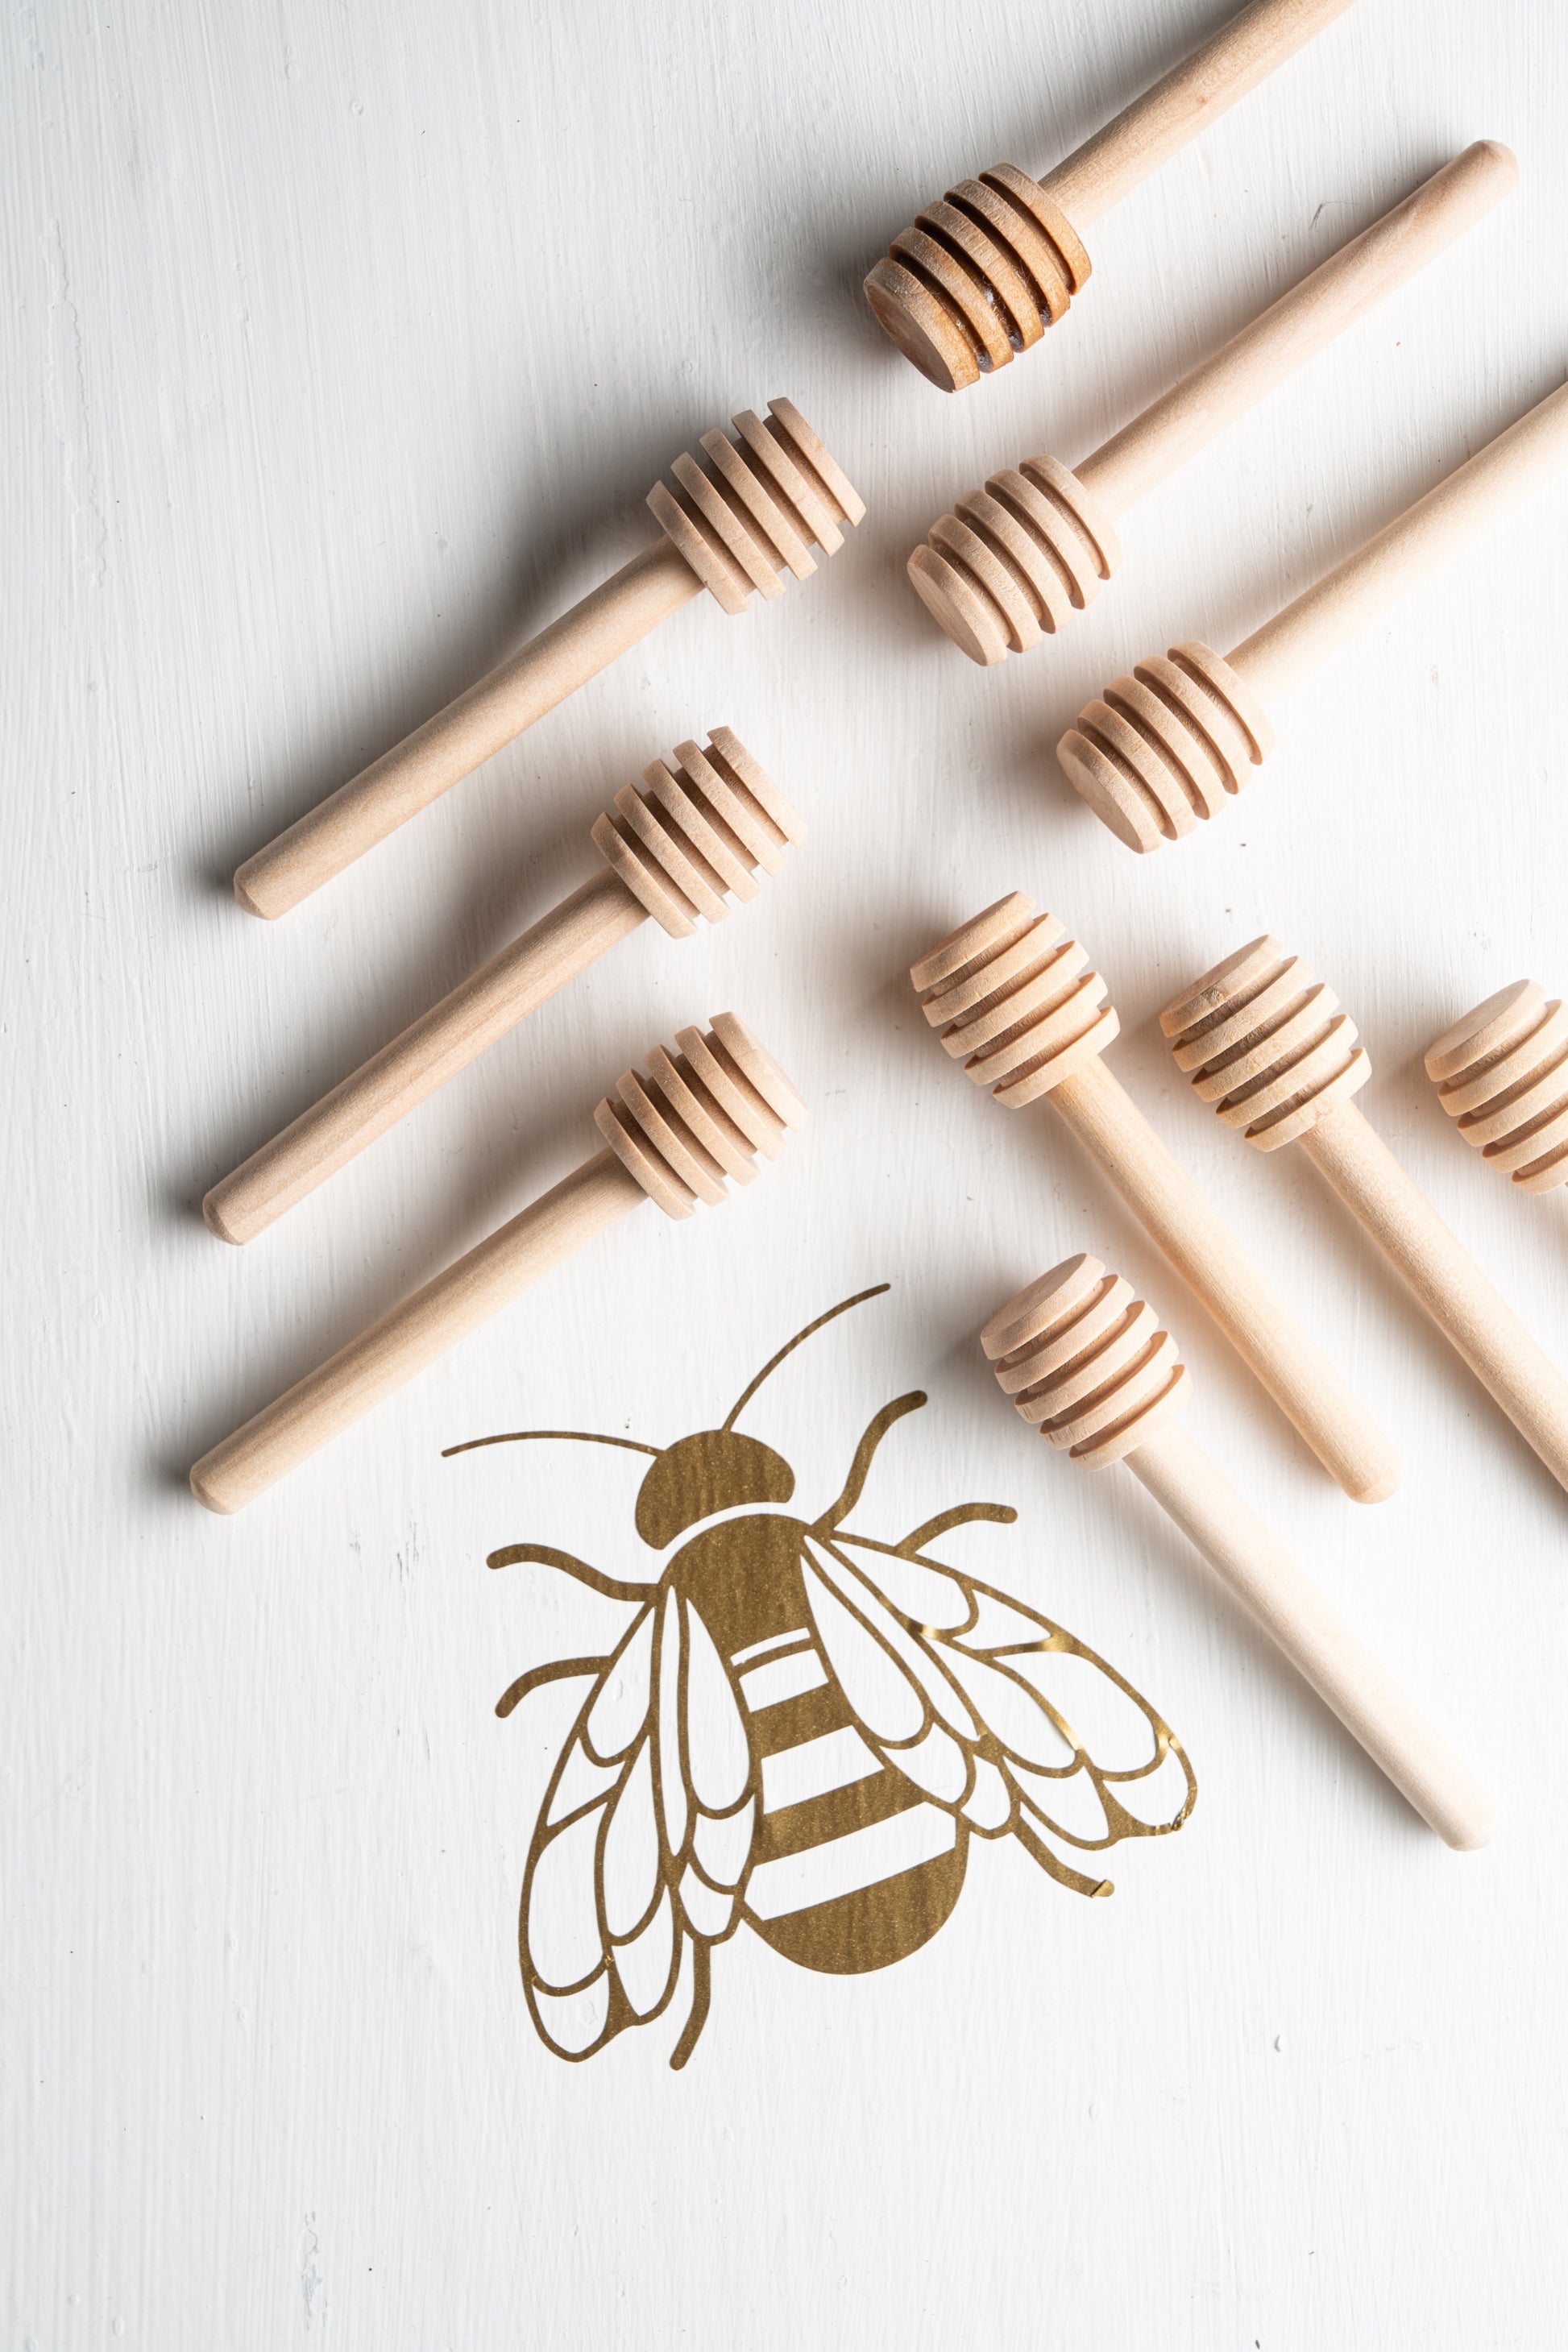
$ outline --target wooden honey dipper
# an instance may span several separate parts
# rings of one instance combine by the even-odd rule
[[[1296,1142],[1370,1235],[1422,1307],[1560,1482],[1568,1489],[1568,1383],[1492,1287],[1361,1112],[1353,1097],[1371,1076],[1371,1063],[1339,1001],[1304,962],[1267,936],[1242,949],[1207,972],[1160,1015],[1177,1064],[1221,1118],[1261,1151]]]
[[[1200,641],[1185,641],[1117,679],[1084,709],[1057,746],[1058,761],[1077,791],[1121,842],[1143,853],[1187,835],[1241,791],[1275,743],[1265,698],[1294,683],[1492,520],[1568,461],[1568,387],[1565,383],[1523,416],[1225,656]]]
[[[1333,1367],[1289,1311],[1100,1059],[1121,1027],[1105,983],[1055,916],[1036,913],[1031,898],[1013,892],[954,931],[910,968],[926,1018],[973,1080],[1013,1109],[1046,1097],[1089,1152],[1256,1377],[1346,1493],[1363,1503],[1384,1499],[1399,1484],[1399,1457]]]
[[[594,1114],[605,1147],[204,1456],[189,1474],[193,1493],[214,1512],[233,1513],[243,1507],[619,1218],[650,1199],[669,1216],[681,1217],[727,1198],[727,1179],[750,1183],[758,1154],[777,1157],[788,1129],[804,1124],[806,1108],[782,1071],[736,1015],[721,1013],[706,1033],[692,1027],[678,1032],[675,1051],[657,1046],[647,1057],[647,1076],[628,1069]]]
[[[1003,1307],[985,1327],[981,1339],[1004,1392],[1053,1445],[1092,1470],[1122,1461],[1176,1524],[1266,1633],[1426,1822],[1453,1848],[1469,1851],[1488,1843],[1495,1826],[1495,1807],[1486,1791],[1177,1421],[1192,1386],[1173,1339],[1128,1283],[1090,1255],[1079,1255],[1060,1265]]]
[[[1373,305],[1433,259],[1517,184],[1518,165],[1510,150],[1495,142],[1479,141],[1320,266],[1072,470],[1047,455],[1026,458],[962,499],[934,525],[907,563],[913,588],[950,638],[975,662],[990,666],[1058,632],[1094,598],[1121,561],[1115,525],[1128,509]]]
[[[1468,1143],[1521,1190],[1542,1194],[1568,1181],[1568,1009],[1534,981],[1521,980],[1499,992],[1444,1033],[1425,1057],[1426,1072],[1437,1086],[1438,1098]]]
[[[1345,9],[1350,0],[1256,0],[1040,181],[1010,164],[996,165],[961,184],[898,236],[864,280],[865,293],[879,323],[905,357],[941,390],[954,391],[1006,364],[1062,317],[1091,272],[1081,233]]]
[[[633,929],[650,919],[677,940],[694,935],[700,919],[720,922],[736,901],[759,895],[759,874],[777,875],[787,846],[805,838],[803,821],[732,732],[718,727],[705,751],[693,740],[644,771],[644,792],[626,785],[593,826],[591,838],[605,862],[600,871],[208,1192],[202,1206],[208,1227],[225,1241],[241,1244],[259,1234]]]
[[[744,612],[753,591],[769,600],[816,569],[812,545],[829,557],[844,544],[841,527],[862,520],[865,505],[826,448],[790,400],[770,401],[767,422],[747,410],[732,418],[735,440],[715,428],[699,445],[707,465],[684,453],[647,495],[661,537],[560,618],[244,864],[234,877],[235,897],[249,912],[272,919],[288,911],[413,817],[706,588],[729,615]]]

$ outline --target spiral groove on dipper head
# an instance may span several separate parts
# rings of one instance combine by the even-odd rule
[[[715,427],[700,442],[707,467],[688,452],[674,460],[670,482],[657,482],[646,501],[668,537],[728,614],[744,612],[753,589],[768,599],[783,594],[787,574],[802,580],[816,571],[812,542],[829,557],[844,544],[840,524],[858,524],[866,510],[863,502],[826,447],[790,400],[770,401],[767,422],[747,410],[731,418],[737,442]]]
[[[1145,1443],[1159,1424],[1185,1403],[1191,1380],[1171,1335],[1160,1328],[1155,1312],[1097,1258],[1082,1254],[1058,1266],[1008,1301],[986,1324],[980,1339],[1001,1387],[1022,1416],[1053,1444],[1092,1469],[1106,1467]]]
[[[714,728],[706,749],[690,740],[677,747],[671,763],[658,760],[643,772],[644,792],[626,785],[592,827],[592,840],[620,879],[670,937],[692,936],[700,918],[716,924],[726,917],[735,900],[749,901],[760,893],[759,873],[775,877],[782,869],[785,849],[805,838],[804,821],[731,730]]]
[[[1104,1050],[1119,1032],[1119,1023],[1103,980],[1088,967],[1087,952],[1075,941],[1064,939],[1064,925],[1050,913],[1037,914],[1031,898],[1013,892],[952,933],[910,969],[927,1022],[939,1031],[945,1052],[963,1062],[968,1076],[1009,1108],[1020,1108],[1049,1091]]]
[[[1091,272],[1089,257],[1068,218],[1040,184],[1013,165],[1001,163],[958,185],[897,237],[863,282],[869,306],[890,340],[927,378],[946,392],[963,387],[1039,341],[1044,330],[1061,317]]]
[[[1121,842],[1142,853],[1184,836],[1245,788],[1250,769],[1261,764],[1274,746],[1274,732],[1258,699],[1223,658],[1200,641],[1186,641],[1118,678],[1084,709],[1057,746],[1058,761],[1075,789]]]
[[[931,528],[926,542],[913,551],[906,566],[916,593],[951,639],[975,662],[988,666],[1038,644],[1089,604],[1121,562],[1120,543],[1110,518],[1072,472],[1048,455],[1030,458],[988,479],[983,491],[969,493]]]
[[[757,1173],[756,1154],[776,1159],[789,1129],[805,1125],[807,1108],[788,1079],[737,1015],[718,1013],[706,1032],[691,1026],[678,1033],[675,1053],[658,1045],[646,1058],[646,1075],[629,1068],[595,1109],[595,1123],[603,1138],[651,1199],[672,1218],[689,1216],[700,1202],[715,1206],[729,1197],[726,1179],[748,1184]]]
[[[1437,1084],[1438,1098],[1468,1142],[1521,1189],[1540,1194],[1568,1181],[1568,1008],[1532,980],[1522,980],[1494,994],[1444,1034],[1425,1056],[1427,1074]]]
[[[1296,1139],[1368,1082],[1372,1066],[1352,1023],[1333,993],[1300,958],[1289,956],[1274,938],[1264,936],[1223,961],[1164,1009],[1159,1019],[1178,1066],[1190,1075],[1194,1092],[1258,1149],[1268,1152]]]

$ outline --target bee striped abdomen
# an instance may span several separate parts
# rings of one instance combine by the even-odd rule
[[[762,1774],[762,1805],[744,1907],[752,1927],[781,1954],[803,1966],[840,1974],[879,1969],[918,1948],[947,1919],[963,1885],[968,1832],[882,1759],[861,1733],[810,1632],[801,1630],[731,1657]]]

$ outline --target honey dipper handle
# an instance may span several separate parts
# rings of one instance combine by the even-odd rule
[[[1136,100],[1042,181],[1045,189],[1080,230],[1121,200],[1351,5],[1350,0],[1256,0]]]
[[[1351,1390],[1270,1286],[1100,1058],[1093,1056],[1050,1090],[1049,1097],[1263,1386],[1348,1496],[1364,1503],[1384,1499],[1399,1484],[1400,1459]]]
[[[1300,1138],[1300,1146],[1361,1223],[1422,1306],[1563,1487],[1568,1489],[1568,1382],[1492,1286],[1352,1101],[1328,1113]]]
[[[1380,1663],[1229,1485],[1179,1423],[1167,1422],[1142,1445],[1124,1457],[1129,1467],[1195,1546],[1264,1631],[1426,1822],[1452,1847],[1468,1851],[1487,1843],[1496,1824],[1493,1801]]]
[[[235,896],[247,911],[270,919],[285,914],[394,832],[594,677],[701,590],[703,585],[668,537],[661,537],[546,629],[248,860],[234,876]]]
[[[226,1515],[242,1508],[602,1231],[648,1197],[614,1152],[604,1149],[204,1456],[189,1475],[194,1494],[207,1508]]]
[[[1346,328],[1353,320],[1426,265],[1517,184],[1518,164],[1510,150],[1496,142],[1477,142],[1436,173],[1402,203],[1331,256],[1073,470],[1111,515],[1117,517]]]
[[[202,1206],[210,1230],[226,1241],[240,1244],[254,1238],[646,919],[645,909],[616,875],[605,868],[440,1002],[209,1192]]]
[[[1455,552],[1469,537],[1568,462],[1568,383],[1551,394],[1226,656],[1265,702],[1328,656],[1337,646]]]

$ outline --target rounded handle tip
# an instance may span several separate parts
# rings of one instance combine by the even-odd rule
[[[1499,197],[1516,187],[1521,173],[1517,155],[1505,142],[1491,138],[1473,142],[1458,160],[1485,165],[1495,183]]]
[[[265,920],[273,920],[285,910],[284,907],[269,905],[254,894],[254,884],[260,861],[253,859],[241,866],[233,877],[232,888],[236,901],[245,912]]]
[[[237,1500],[225,1497],[221,1491],[211,1486],[208,1469],[211,1456],[203,1458],[189,1473],[189,1486],[194,1497],[208,1511],[218,1516],[233,1516],[240,1507]]]
[[[236,1229],[225,1217],[226,1181],[208,1192],[202,1202],[202,1214],[208,1230],[218,1239],[230,1245],[240,1246],[250,1237],[250,1233]]]
[[[1462,1806],[1455,1807],[1437,1826],[1446,1843],[1455,1852],[1476,1852],[1483,1849],[1492,1842],[1498,1826],[1499,1813],[1495,1802],[1485,1790],[1476,1786]]]

